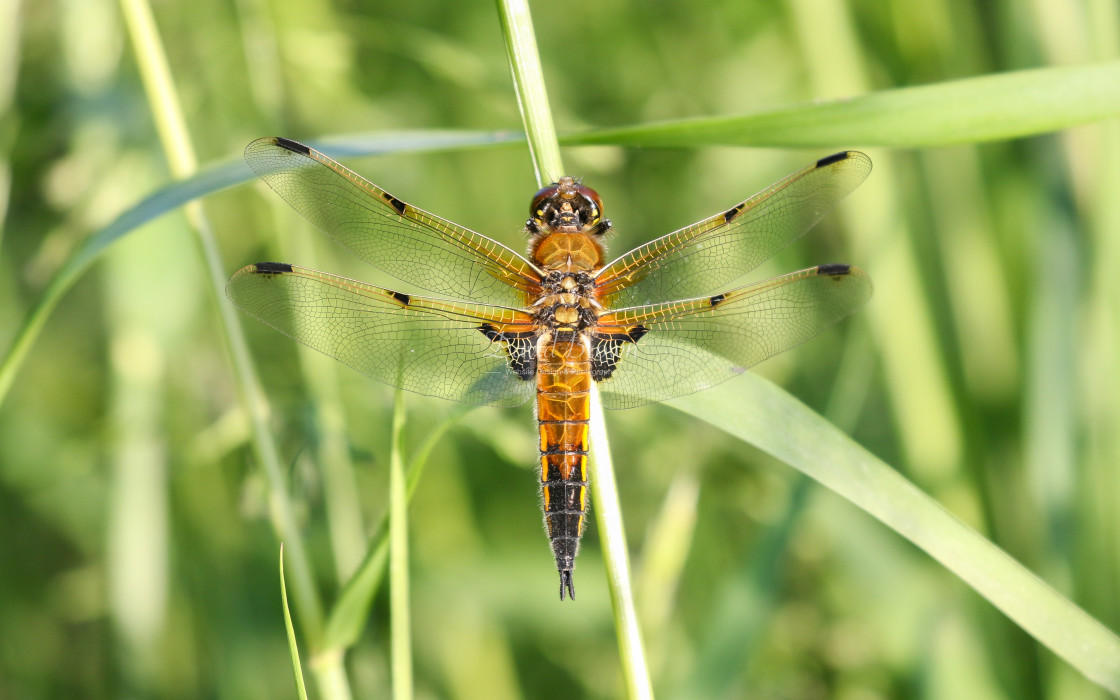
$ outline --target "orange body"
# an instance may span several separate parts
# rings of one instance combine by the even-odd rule
[[[588,275],[602,266],[603,248],[596,238],[598,219],[573,217],[568,224],[563,218],[564,211],[575,212],[563,202],[563,183],[548,198],[557,203],[558,218],[538,217],[529,253],[533,263],[549,274],[552,282],[530,306],[538,317],[546,320],[548,330],[537,339],[537,419],[539,424],[541,480],[546,527],[561,576],[561,597],[566,589],[574,596],[571,575],[587,511],[588,479],[587,466],[590,394],[592,379],[591,345],[588,332],[603,309],[578,282],[580,274]]]

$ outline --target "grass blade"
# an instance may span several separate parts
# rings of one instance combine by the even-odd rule
[[[603,144],[674,148],[719,145],[771,147],[881,146],[903,148],[928,147],[1018,138],[1120,116],[1120,60],[1095,64],[1008,72],[922,86],[879,91],[843,100],[799,104],[745,115],[706,117],[601,130],[565,136],[564,145]]]
[[[307,700],[307,696],[294,626],[291,618],[287,595],[284,568],[283,545],[281,542],[280,551],[280,562],[279,567],[282,601],[285,625],[295,682],[297,691],[297,695],[300,700]]]
[[[564,173],[559,147],[550,109],[529,8],[526,0],[499,0],[498,7],[516,94],[522,115],[538,186],[557,181]]]
[[[1000,549],[968,527],[899,474],[786,392],[757,375],[746,373],[739,378],[705,392],[673,400],[669,405],[698,417],[784,461],[860,507],[930,554],[1035,638],[1090,679],[1113,693],[1120,694],[1120,638],[1065,598]]]
[[[396,398],[393,416],[389,487],[389,534],[390,614],[392,688],[394,700],[409,700],[413,695],[412,684],[411,629],[409,602],[408,512],[408,498],[404,472],[402,450],[402,436],[405,420],[403,393],[398,389],[395,393]]]
[[[634,603],[626,541],[601,401],[597,390],[593,386],[590,397],[590,453],[591,489],[611,594],[616,634],[618,638],[623,674],[630,698],[652,698],[652,688]],[[556,181],[564,172],[547,98],[528,6],[524,0],[499,0],[498,5],[523,118],[539,185]]]
[[[363,562],[353,576],[347,581],[337,602],[330,612],[324,637],[324,651],[350,648],[358,640],[368,618],[372,601],[382,583],[388,562],[389,545],[388,514],[385,514],[375,530]],[[432,450],[448,429],[474,407],[460,404],[455,410],[434,429],[429,432],[423,444],[410,462],[407,478],[407,499],[410,503]]]
[[[224,293],[225,273],[209,221],[199,202],[187,206],[187,216],[200,247],[211,293],[217,305],[220,327],[226,339],[234,375],[242,401],[251,419],[254,450],[267,479],[274,518],[273,524],[282,539],[289,542],[294,566],[295,594],[302,623],[314,646],[322,633],[323,613],[318,591],[291,501],[288,497],[278,449],[268,429],[268,409],[253,366],[238,316]],[[171,172],[176,178],[192,176],[198,167],[161,41],[149,5],[143,0],[121,0],[121,7],[129,29],[149,104]]]
[[[603,413],[603,409],[597,386],[592,382],[590,434],[589,438],[592,465],[590,476],[593,507],[602,545],[620,650],[620,657],[628,697],[646,699],[654,697],[634,601],[626,539]]]

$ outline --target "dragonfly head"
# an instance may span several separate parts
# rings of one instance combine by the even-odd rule
[[[547,230],[574,233],[590,233],[598,235],[606,232],[611,224],[602,215],[602,202],[595,191],[569,176],[564,176],[556,183],[542,189],[534,196],[530,209],[531,216],[527,226],[530,231],[539,233]]]

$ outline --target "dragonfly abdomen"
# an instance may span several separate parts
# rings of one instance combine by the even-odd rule
[[[545,523],[561,580],[560,595],[563,600],[566,589],[569,596],[574,597],[572,571],[586,517],[588,488],[587,463],[589,407],[591,364],[587,347],[578,335],[571,333],[568,338],[546,340],[539,351],[537,383],[537,414],[539,425],[541,478]]]

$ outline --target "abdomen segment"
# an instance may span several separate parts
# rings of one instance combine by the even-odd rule
[[[542,346],[538,360],[537,404],[540,438],[540,461],[545,523],[560,576],[560,597],[564,599],[565,591],[574,598],[572,571],[584,525],[588,489],[587,462],[589,407],[591,372],[589,353],[581,339],[576,337],[571,340],[554,340]]]

